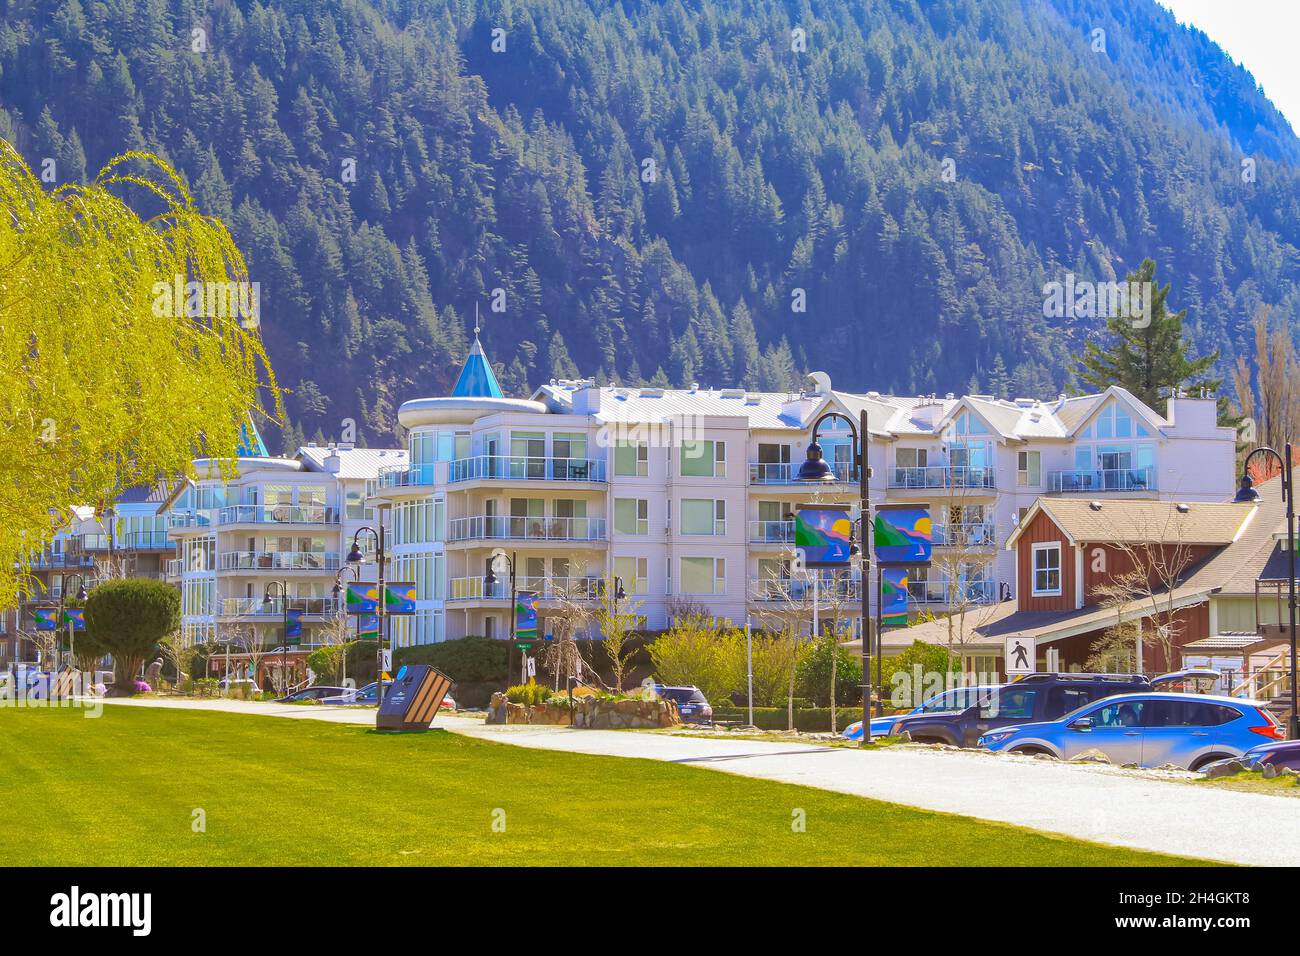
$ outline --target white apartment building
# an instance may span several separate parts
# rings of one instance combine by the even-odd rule
[[[177,544],[176,557],[168,563],[166,574],[182,591],[182,631],[188,643],[229,639],[235,629],[252,629],[263,647],[276,648],[282,644],[284,605],[282,591],[287,590],[291,608],[302,611],[302,642],[293,652],[300,657],[322,642],[321,631],[340,611],[333,589],[358,530],[366,526],[378,528],[378,516],[367,501],[381,467],[406,465],[405,450],[358,448],[350,445],[304,446],[293,459],[268,456],[260,440],[236,461],[237,475],[226,482],[214,461],[196,461],[199,480],[179,483],[161,509],[167,514],[168,532]],[[433,641],[441,638],[428,602],[414,619],[404,619],[393,632],[408,640]],[[375,581],[374,536],[363,532],[356,541],[365,555],[360,580]],[[350,569],[341,571],[343,582],[354,580]],[[433,592],[432,582],[423,581],[424,591]]]
[[[1233,493],[1234,431],[1217,425],[1214,400],[1172,397],[1163,417],[1120,387],[1072,399],[1003,401],[988,396],[904,397],[836,392],[820,372],[804,394],[751,393],[742,389],[597,387],[592,381],[554,381],[527,400],[504,398],[477,340],[451,396],[409,400],[399,408],[399,422],[409,431],[409,461],[381,470],[374,504],[392,511],[397,568],[424,567],[420,597],[440,625],[407,640],[509,635],[511,612],[506,574],[489,588],[484,581],[487,560],[498,549],[514,557],[517,589],[537,592],[544,631],[548,596],[589,593],[596,600],[601,579],[617,576],[651,629],[665,627],[674,609],[690,604],[738,622],[809,588],[806,573],[792,571],[794,506],[815,501],[857,504],[850,429],[838,418],[823,425],[819,444],[841,481],[812,489],[794,479],[818,417],[829,411],[868,418],[872,505],[925,501],[931,506],[934,561],[908,575],[911,605],[937,612],[1014,597],[1014,555],[1002,547],[1021,516],[1042,495],[1222,501]],[[860,609],[859,581],[821,589],[822,600]]]

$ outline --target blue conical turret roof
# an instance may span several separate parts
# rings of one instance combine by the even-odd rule
[[[476,334],[465,363],[452,392],[452,397],[479,397],[502,398],[503,393]]]
[[[238,457],[242,458],[249,457],[269,457],[267,449],[259,432],[250,416],[241,427],[240,434],[240,441],[237,452]]]

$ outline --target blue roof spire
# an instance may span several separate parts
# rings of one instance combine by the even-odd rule
[[[475,338],[463,367],[452,392],[452,397],[483,397],[500,398],[504,397],[495,375],[485,355],[479,337],[478,312],[476,304],[476,324],[474,330]]]
[[[240,432],[240,441],[236,455],[241,458],[250,457],[269,457],[267,449],[261,436],[250,415],[241,427]]]

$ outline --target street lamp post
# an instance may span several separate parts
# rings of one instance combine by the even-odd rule
[[[360,566],[355,564],[345,564],[336,575],[336,579],[332,589],[336,602],[337,613],[343,617],[346,612],[342,596],[343,586],[341,582],[342,575],[347,571],[352,571],[354,583],[360,581]],[[346,671],[347,653],[345,640],[343,650],[341,680],[346,687]],[[361,629],[361,616],[357,614],[357,638],[360,639]]]
[[[58,620],[62,622],[65,610],[66,595],[70,587],[70,580],[76,578],[78,585],[77,600],[83,602],[87,599],[87,590],[84,584],[84,577],[80,574],[75,573],[64,576],[60,594]],[[74,623],[70,618],[67,623],[69,642],[69,665],[75,668],[75,630]]]
[[[508,578],[510,595],[509,618],[510,648],[509,653],[512,657],[516,639],[517,610],[516,605],[517,598],[516,553],[507,554],[503,549],[496,549],[485,561],[485,574],[483,580],[485,591],[496,585],[498,580],[493,565],[499,560],[504,561],[508,570]],[[521,683],[527,683],[527,675],[523,673]]]
[[[867,455],[868,421],[865,410],[860,413],[856,425],[851,417],[835,411],[825,412],[813,423],[811,440],[806,453],[806,459],[799,469],[796,478],[804,482],[830,483],[837,480],[833,471],[823,458],[821,449],[817,442],[819,428],[827,419],[838,418],[848,423],[853,441],[853,460],[858,470],[861,526],[861,577],[860,588],[862,605],[861,614],[863,682],[863,745],[871,744],[871,704],[872,688],[871,673],[870,590],[868,586],[871,566],[869,532],[870,526],[869,482],[870,472]]]
[[[362,533],[368,533],[376,539],[377,584],[378,598],[376,611],[378,622],[377,657],[377,704],[382,707],[384,692],[384,651],[386,608],[386,588],[385,570],[386,558],[384,534],[383,508],[379,508],[378,530],[370,526],[363,526],[355,532],[351,549],[346,559],[348,564],[359,567],[364,559],[358,543]]]
[[[1288,737],[1293,740],[1300,739],[1300,711],[1297,707],[1297,556],[1296,551],[1292,444],[1288,441],[1282,455],[1267,445],[1257,448],[1250,452],[1244,461],[1240,487],[1235,497],[1236,502],[1251,502],[1259,500],[1259,493],[1254,488],[1249,473],[1250,462],[1257,455],[1270,456],[1280,464],[1282,476],[1281,491],[1286,508],[1289,609],[1290,709]]]
[[[278,589],[279,596],[282,603],[282,619],[283,623],[281,665],[281,678],[283,682],[282,694],[287,694],[289,685],[287,670],[287,649],[289,637],[289,595],[287,581],[271,581],[264,589],[263,606],[268,607],[272,601],[272,588]]]

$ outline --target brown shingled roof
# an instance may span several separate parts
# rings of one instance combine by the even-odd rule
[[[1156,543],[1180,543],[1186,545],[1227,545],[1234,541],[1256,509],[1252,504],[1205,502],[1180,503],[1171,501],[1128,499],[1094,501],[1064,498],[1039,498],[1037,507],[1049,516],[1073,542]],[[1013,534],[1009,546],[1018,535]]]

